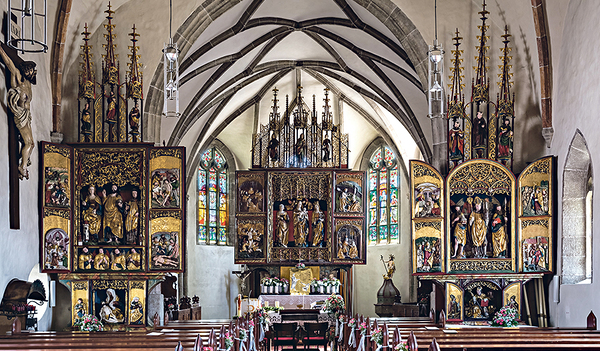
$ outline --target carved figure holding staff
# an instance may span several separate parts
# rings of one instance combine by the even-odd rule
[[[32,61],[25,61],[19,64],[17,68],[12,60],[11,60],[2,47],[0,47],[0,55],[2,59],[11,73],[11,88],[8,90],[7,97],[8,106],[14,116],[15,124],[21,134],[22,146],[20,151],[21,157],[21,162],[18,168],[19,174],[19,179],[29,179],[29,174],[27,168],[30,164],[30,156],[34,147],[34,142],[32,133],[31,122],[32,117],[30,107],[32,96],[32,84],[36,85],[36,64]]]

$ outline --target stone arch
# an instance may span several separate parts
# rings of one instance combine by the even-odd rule
[[[422,87],[427,87],[427,45],[420,33],[410,19],[390,0],[372,0],[368,1],[356,1],[358,5],[363,7],[389,29],[402,45],[409,64],[415,69]],[[186,57],[193,44],[207,27],[216,19],[239,3],[241,1],[226,1],[210,0],[205,2],[196,9],[178,29],[173,39],[181,50],[181,57]],[[160,134],[162,103],[163,64],[161,60],[153,75],[147,95],[144,114],[144,124],[146,131],[147,141],[155,141],[155,136]],[[235,25],[230,29],[234,31],[241,31],[248,19],[261,4],[262,0],[257,0],[252,2]],[[431,152],[417,123],[416,129],[415,140],[420,147],[423,155],[428,160],[431,156]],[[354,25],[366,25],[350,10],[350,18]],[[344,11],[349,10],[347,4],[340,0],[334,0]],[[409,124],[416,123],[416,119],[412,117]]]
[[[591,212],[589,207],[588,192],[593,197],[593,191],[591,187],[593,176],[593,170],[590,153],[585,139],[581,131],[577,130],[570,145],[565,163],[563,175],[562,218],[561,247],[562,284],[591,283],[591,269],[590,265],[592,257],[591,244],[591,228],[588,228],[591,223]]]

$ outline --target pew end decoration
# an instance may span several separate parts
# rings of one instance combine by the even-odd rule
[[[345,308],[345,304],[343,298],[339,295],[330,295],[325,301],[325,302],[323,306],[323,311],[324,313],[333,314],[337,314],[342,312]]]

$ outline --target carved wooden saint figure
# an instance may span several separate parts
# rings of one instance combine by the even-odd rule
[[[277,213],[277,238],[279,246],[287,247],[288,243],[288,231],[289,223],[290,219],[288,214],[285,210],[285,205],[280,203],[279,207],[279,211]]]
[[[324,241],[324,232],[325,226],[324,228],[325,218],[324,213],[320,210],[320,206],[318,200],[314,205],[314,209],[312,213],[312,217],[313,237],[312,246],[315,247],[320,246],[318,247],[323,247]]]
[[[473,129],[473,147],[476,153],[475,157],[481,158],[486,156],[485,153],[487,137],[487,122],[483,117],[483,113],[479,110],[473,123],[474,124]]]
[[[123,202],[118,190],[118,186],[116,184],[112,184],[110,188],[110,193],[106,196],[106,189],[104,189],[102,194],[104,211],[104,234],[106,238],[109,238],[108,242],[112,242],[114,240],[118,243],[122,242],[123,236],[123,220],[122,216],[123,208]]]
[[[484,210],[481,198],[477,197],[475,199],[474,211],[470,215],[469,219],[469,223],[471,238],[474,248],[474,254],[475,258],[480,258],[485,257],[485,252],[487,228]]]
[[[460,127],[460,122],[458,119],[454,119],[453,128],[450,130],[448,139],[449,141],[449,159],[454,163],[453,166],[455,167],[463,161],[464,155],[464,133]]]
[[[453,258],[465,258],[463,250],[466,244],[467,232],[467,217],[463,214],[460,206],[455,206],[455,211],[453,214],[451,226],[454,231],[454,238],[455,242]]]
[[[91,142],[92,130],[90,107],[90,106],[89,102],[86,102],[84,108],[81,113],[81,132],[84,136],[84,141],[87,142]]]
[[[504,118],[502,125],[499,127],[498,142],[498,158],[505,166],[512,155],[513,147],[513,133],[512,129],[510,125],[510,121],[508,118]]]
[[[131,199],[127,203],[125,207],[125,211],[126,215],[125,220],[125,229],[127,237],[127,244],[138,244],[139,220],[139,212],[138,195],[138,191],[135,189],[131,191]]]
[[[294,211],[294,232],[295,246],[300,247],[306,247],[308,243],[307,244],[307,240],[309,229],[309,223],[308,212],[302,201],[298,201],[297,207]]]
[[[21,153],[21,162],[18,168],[19,174],[19,179],[29,179],[29,174],[27,168],[30,164],[30,156],[34,147],[34,143],[31,126],[31,121],[32,117],[30,107],[32,96],[32,84],[36,85],[36,64],[32,61],[23,61],[17,69],[14,63],[8,56],[4,50],[0,46],[0,55],[11,73],[11,87],[8,91],[7,102],[9,108],[14,116],[14,122],[20,133],[22,141]]]
[[[102,220],[102,211],[101,213],[102,200],[96,193],[96,188],[94,185],[90,185],[87,194],[81,203],[82,207],[84,231],[85,240],[86,242],[92,240],[98,242],[99,236]]]
[[[506,224],[508,220],[506,216],[502,212],[502,207],[500,204],[496,204],[496,209],[492,217],[491,228],[492,235],[493,255],[495,257],[505,258],[506,256],[507,245],[506,234]]]

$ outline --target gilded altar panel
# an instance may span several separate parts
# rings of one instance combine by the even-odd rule
[[[182,200],[183,195],[182,176],[184,172],[183,156],[184,148],[159,147],[150,149],[149,163],[149,167],[151,198],[151,209],[182,209]]]
[[[91,290],[93,315],[96,315],[103,324],[106,330],[110,330],[117,329],[121,326],[128,324],[129,320],[128,308],[129,294],[129,285],[127,280],[99,280],[91,280],[92,289]]]
[[[181,215],[181,211],[164,210],[160,211],[150,211],[150,225],[148,265],[150,271],[183,271],[183,251],[184,247],[183,224]]]
[[[335,197],[335,216],[364,216],[365,200],[365,194],[364,190],[365,178],[365,173],[361,171],[355,172],[335,172],[335,179],[334,191]]]
[[[445,266],[442,253],[442,236],[443,220],[426,220],[421,219],[412,221],[413,245],[412,251],[413,257],[413,273],[431,273],[444,271]]]
[[[129,292],[128,294],[129,298],[127,306],[128,324],[132,326],[144,326],[146,323],[146,313],[147,309],[146,290],[146,281],[141,280],[137,281],[133,280],[129,282]]]
[[[464,319],[463,315],[464,313],[463,294],[463,290],[457,285],[453,283],[446,282],[446,308],[447,314],[446,316],[447,320],[451,320],[455,321]]]
[[[285,262],[301,260],[316,261],[331,261],[332,243],[332,172],[283,171],[281,172],[268,172],[267,177],[267,262]]]
[[[334,230],[333,241],[334,245],[333,252],[333,259],[334,263],[349,263],[353,264],[366,262],[366,249],[364,244],[365,240],[363,240],[365,236],[364,229],[364,218],[335,218],[334,223]]]
[[[516,245],[516,211],[515,190],[516,182],[513,174],[505,167],[498,162],[481,159],[464,162],[450,172],[447,178],[446,199],[446,212],[448,217],[445,230],[446,250],[449,272],[473,273],[512,272],[516,270],[517,254]]]
[[[303,269],[299,269],[294,267],[289,267],[281,266],[280,269],[280,277],[287,279],[290,283],[290,295],[306,295],[310,294],[310,285],[313,279],[317,279],[320,275],[320,266],[310,266]]]
[[[80,280],[75,280],[70,282],[71,286],[71,303],[72,309],[71,322],[73,326],[77,319],[81,318],[87,314],[91,314],[92,312],[90,308],[90,293],[89,282],[86,280],[78,281]]]
[[[72,212],[71,208],[72,202],[72,161],[73,149],[68,146],[41,142],[42,158],[41,162],[43,175],[41,199],[42,207],[40,215],[42,223],[40,227],[40,233],[42,245],[41,252],[42,272],[62,272],[71,270],[72,251],[71,228]]]
[[[93,247],[111,248],[111,252],[118,256],[129,254],[131,248],[146,245],[147,184],[147,146],[128,147],[120,146],[99,145],[76,147],[74,151],[76,169],[75,180],[74,213],[74,243],[76,252],[81,251],[86,245],[89,251]],[[143,254],[140,250],[136,249],[137,253]],[[120,251],[116,253],[115,245]],[[127,267],[126,263],[120,265]]]
[[[443,233],[444,227],[444,181],[440,173],[433,167],[423,162],[410,160],[411,189],[412,246],[413,273],[428,273],[445,271],[444,253],[446,250]]]
[[[519,216],[518,220],[519,232],[520,270],[524,272],[552,272],[554,268],[553,251],[553,217],[554,211],[553,207],[555,171],[555,157],[545,157],[534,162],[524,169],[519,178],[518,203],[518,210]]]
[[[516,282],[511,284],[504,288],[503,293],[503,306],[509,306],[517,310],[520,316],[522,316],[521,309],[522,303],[521,305],[521,300],[522,282]]]

